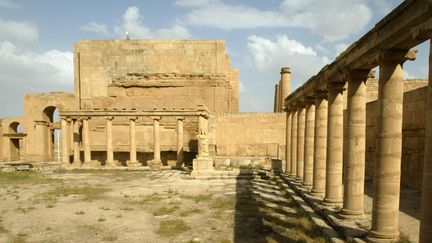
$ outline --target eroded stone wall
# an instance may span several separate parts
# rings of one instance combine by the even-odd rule
[[[75,75],[75,92],[78,109],[110,109],[114,108],[139,109],[188,108],[203,104],[207,106],[210,112],[238,112],[238,70],[230,68],[230,61],[225,49],[225,41],[163,40],[103,40],[99,41],[81,41],[75,45],[74,55]]]
[[[274,157],[285,158],[285,145],[286,113],[241,113],[239,114],[215,114],[210,117],[209,122],[209,142],[213,155],[220,156],[245,157]]]

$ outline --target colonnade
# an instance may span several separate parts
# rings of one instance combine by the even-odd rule
[[[287,116],[286,142],[287,146],[286,161],[286,172],[294,179],[298,181],[313,194],[322,196],[322,204],[332,206],[341,206],[340,217],[355,219],[364,217],[363,195],[364,191],[366,124],[366,81],[370,76],[371,70],[347,70],[338,75],[328,76],[324,87],[317,85],[300,95],[290,95],[285,101]],[[393,239],[399,236],[398,225],[400,186],[402,142],[402,108],[404,86],[402,65],[404,61],[415,58],[415,54],[407,50],[389,50],[379,54],[379,93],[378,104],[376,160],[374,168],[374,185],[372,219],[372,225],[368,237],[372,239]],[[344,110],[343,93],[347,82],[347,114],[346,147],[344,148],[344,121],[343,116]],[[346,158],[343,149],[346,149]]]
[[[89,121],[92,117],[71,117],[61,116],[61,125],[62,137],[61,141],[62,153],[62,161],[63,167],[84,167],[89,166],[89,167],[101,165],[98,161],[93,161],[91,157],[91,149]],[[118,167],[117,163],[114,159],[113,132],[113,124],[114,116],[105,116],[106,150],[106,156],[105,167]],[[139,117],[133,116],[128,118],[129,120],[129,153],[130,157],[127,163],[127,167],[137,167],[143,165],[137,160],[136,123]],[[150,118],[153,120],[153,160],[150,161],[151,166],[157,167],[162,165],[161,158],[160,131],[160,116],[154,116]],[[186,117],[180,116],[176,117],[177,145],[177,165],[180,165],[184,163],[183,149],[184,137],[183,121]],[[83,147],[84,155],[84,161],[81,161],[81,147]],[[72,155],[72,164],[70,160],[70,155]],[[82,124],[82,131],[80,134],[80,128]]]

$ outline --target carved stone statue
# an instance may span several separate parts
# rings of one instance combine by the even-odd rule
[[[200,131],[198,135],[197,134],[198,144],[198,153],[197,158],[200,159],[207,159],[209,158],[208,139],[206,132],[202,129],[200,129]]]

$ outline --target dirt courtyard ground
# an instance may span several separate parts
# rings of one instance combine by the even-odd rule
[[[119,172],[93,172],[41,173],[21,172],[0,174],[0,242],[100,242],[104,241],[125,242],[329,242],[318,227],[310,220],[305,212],[282,189],[276,180],[263,176],[257,176],[247,179],[192,180],[185,171],[133,172],[117,171]]]

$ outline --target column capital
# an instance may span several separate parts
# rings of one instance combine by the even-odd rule
[[[185,120],[185,117],[176,117],[176,120],[183,120],[181,121]]]
[[[129,120],[131,121],[135,121],[139,118],[137,117],[129,117]]]
[[[322,90],[315,90],[314,93],[315,99],[328,99],[328,91]]]
[[[375,70],[365,69],[356,69],[352,70],[349,70],[347,73],[347,78],[348,82],[353,81],[365,81],[370,78],[374,78],[375,76]]]
[[[68,117],[66,119],[67,122],[71,122],[72,120],[72,118]]]
[[[332,83],[328,83],[327,87],[329,91],[332,90],[339,92],[342,92],[344,90],[345,82],[330,82]]]
[[[107,119],[105,120],[111,121],[115,118],[112,116],[108,116],[104,118]]]
[[[280,73],[281,74],[287,73],[291,73],[290,68],[288,67],[282,67]]]
[[[412,61],[416,59],[416,56],[417,50],[409,49],[380,49],[376,55],[375,57],[375,61],[380,64],[386,63],[389,62],[397,63],[401,63],[401,64],[408,60]]]
[[[85,116],[80,119],[82,120],[90,120],[92,118],[90,117]]]
[[[310,105],[315,104],[315,97],[313,96],[308,96],[304,97],[304,103],[306,106]]]
[[[152,116],[151,119],[154,120],[160,121],[161,119],[161,117],[159,116]]]

